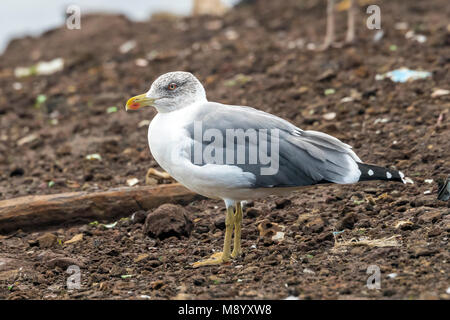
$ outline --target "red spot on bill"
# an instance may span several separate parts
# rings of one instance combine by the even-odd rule
[[[140,108],[140,103],[135,102],[133,103],[128,105],[128,109],[132,110],[136,110]]]

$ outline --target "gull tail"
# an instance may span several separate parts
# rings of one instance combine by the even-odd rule
[[[363,163],[357,163],[360,171],[361,171],[361,175],[359,181],[381,180],[390,181],[395,181],[399,182],[406,183],[404,174],[400,171],[390,169],[374,165],[367,164]]]

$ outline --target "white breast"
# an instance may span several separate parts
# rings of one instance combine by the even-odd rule
[[[187,132],[183,128],[186,118],[181,114],[182,108],[181,110],[165,113],[158,113],[152,121],[149,127],[148,134],[148,138],[150,150],[154,158],[162,168],[170,174],[173,175],[174,160],[174,150],[177,150],[179,145],[186,137]]]
[[[244,172],[239,168],[235,166],[209,164],[204,166],[194,165],[190,160],[190,155],[192,140],[188,132],[184,127],[193,121],[192,116],[193,113],[191,107],[177,110],[167,113],[158,113],[152,121],[149,127],[148,136],[149,144],[151,152],[154,158],[163,169],[179,182],[193,191],[210,198],[233,199],[238,199],[242,196],[240,189],[244,187],[249,187],[254,179],[253,174]]]

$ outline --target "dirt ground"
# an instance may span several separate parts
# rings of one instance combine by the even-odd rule
[[[366,29],[366,6],[359,7],[357,22],[358,41],[354,45],[318,52],[307,49],[308,43],[321,43],[325,32],[325,0],[260,1],[235,8],[222,17],[179,17],[159,15],[144,23],[134,23],[121,16],[82,16],[82,30],[55,29],[35,38],[14,40],[0,58],[0,200],[21,196],[85,190],[93,191],[126,185],[128,179],[137,178],[143,186],[147,169],[159,167],[150,154],[147,142],[147,127],[155,112],[151,109],[126,113],[123,107],[128,97],[145,92],[157,75],[174,70],[192,71],[204,84],[210,100],[256,107],[288,119],[301,128],[324,131],[350,144],[363,161],[402,170],[415,184],[378,182],[341,186],[322,186],[304,189],[285,198],[272,197],[251,203],[244,216],[243,235],[244,256],[226,265],[193,269],[191,263],[206,257],[223,246],[224,203],[213,200],[196,201],[185,207],[194,225],[190,237],[157,240],[144,235],[142,223],[123,219],[110,229],[99,223],[56,227],[51,229],[0,236],[0,299],[236,299],[281,299],[289,297],[304,299],[450,299],[449,260],[450,202],[436,201],[437,181],[450,174],[450,96],[431,97],[436,88],[450,90],[450,7],[445,0],[413,1],[372,1],[380,6],[384,36],[378,43],[372,40],[376,31]],[[15,78],[14,69],[59,57],[65,60],[63,71],[54,74]],[[387,80],[375,81],[375,76],[402,67],[431,71],[432,78],[401,84]],[[81,290],[66,290],[67,266],[73,264],[81,266]],[[281,241],[260,237],[258,225],[279,224],[285,233]],[[379,267],[381,275],[380,289],[369,289],[366,285],[370,265]],[[338,36],[344,38],[346,14],[341,11],[338,18]],[[424,44],[404,36],[409,29],[428,38]],[[128,52],[118,49],[129,40],[135,41]],[[63,243],[79,233],[83,239],[67,244]],[[101,160],[86,160],[88,154],[100,154]]]

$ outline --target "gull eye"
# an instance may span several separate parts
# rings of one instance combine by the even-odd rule
[[[175,90],[177,88],[177,84],[175,83],[171,83],[168,85],[168,89],[171,90]]]

